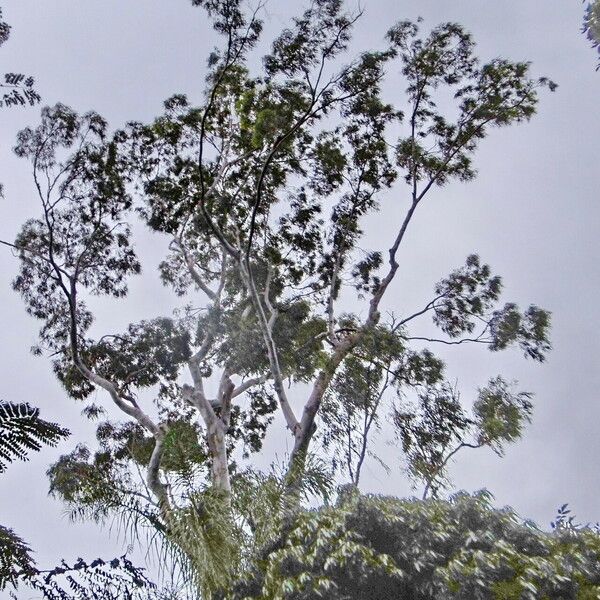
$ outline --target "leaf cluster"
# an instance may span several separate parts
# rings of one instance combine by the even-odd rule
[[[393,408],[393,419],[396,435],[401,444],[408,472],[415,482],[426,482],[425,497],[430,491],[434,496],[445,485],[447,472],[450,461],[461,449],[488,447],[501,456],[506,445],[517,441],[521,436],[525,425],[531,421],[532,407],[530,392],[514,392],[514,387],[498,376],[489,380],[487,385],[479,389],[477,397],[469,413],[462,404],[456,387],[444,382],[435,385],[422,387],[418,392],[416,404],[400,403]]]
[[[600,55],[600,2],[594,0],[588,3],[585,10],[582,31],[595,49],[596,49]],[[600,70],[600,62],[595,70]]]
[[[0,99],[0,107],[23,106],[33,106],[40,102],[41,98],[34,86],[35,82],[33,77],[18,73],[10,72],[3,75],[3,83],[0,83],[0,87],[6,90]],[[3,20],[2,10],[0,7],[0,46],[8,40],[10,35],[11,26]]]
[[[6,469],[7,464],[16,459],[28,460],[27,453],[31,451],[39,451],[44,444],[54,446],[62,439],[66,438],[70,433],[67,429],[60,426],[56,423],[45,421],[39,417],[39,409],[26,403],[17,403],[0,401],[0,474]]]

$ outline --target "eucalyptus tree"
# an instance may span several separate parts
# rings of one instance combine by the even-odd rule
[[[292,512],[305,488],[318,480],[310,453],[316,435],[340,442],[331,420],[319,418],[331,402],[347,409],[362,391],[374,398],[383,386],[393,397],[395,415],[408,413],[403,399],[413,389],[431,397],[447,389],[443,363],[422,343],[479,344],[494,352],[516,345],[531,359],[542,362],[548,349],[549,313],[533,304],[522,312],[514,303],[500,303],[502,280],[474,255],[435,286],[432,298],[413,311],[385,320],[402,278],[399,259],[408,230],[421,204],[447,184],[474,179],[473,157],[479,142],[493,129],[526,121],[534,114],[539,88],[555,88],[551,80],[531,78],[528,63],[496,59],[480,65],[471,36],[455,23],[442,24],[423,36],[420,23],[399,22],[388,31],[383,49],[350,55],[351,32],[360,15],[347,12],[342,0],[316,0],[276,36],[258,68],[254,59],[262,29],[260,10],[253,12],[240,0],[192,0],[208,14],[223,43],[208,57],[205,96],[198,105],[180,94],[166,100],[164,113],[148,124],[132,123],[112,134],[98,113],[81,115],[63,105],[43,109],[41,125],[20,131],[15,152],[31,162],[42,212],[25,223],[13,246],[21,262],[14,284],[30,314],[42,322],[37,353],[50,355],[55,373],[71,397],[86,401],[99,389],[121,414],[123,422],[100,421],[97,452],[81,446],[50,468],[51,491],[68,502],[76,514],[102,519],[117,512],[136,528],[142,523],[170,539],[195,564],[206,593],[222,581],[224,559],[234,572],[260,527],[256,515],[238,499],[259,480],[268,487],[274,482],[248,470],[269,428],[281,427],[292,447],[279,495],[282,505]],[[168,240],[168,252],[160,267],[160,277],[179,297],[172,314],[131,324],[118,333],[94,319],[95,296],[110,297],[121,307],[131,278],[140,272],[144,259],[133,246],[132,225],[136,217]],[[518,437],[531,408],[499,378],[494,392],[482,406],[479,444],[499,446]],[[364,230],[377,212],[397,227],[393,236],[378,247],[364,249]],[[426,484],[439,479],[455,444],[467,439],[451,433],[436,441],[443,446],[427,468]],[[414,322],[430,316],[441,336],[425,340],[410,333]],[[386,77],[400,71],[405,92],[384,94]],[[391,409],[389,403],[368,400],[369,421]],[[85,409],[89,418],[103,418],[103,407],[91,402]],[[397,419],[398,428],[409,436],[414,419]]]

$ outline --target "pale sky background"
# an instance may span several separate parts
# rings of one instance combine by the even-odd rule
[[[533,61],[533,74],[551,76],[560,86],[555,94],[542,94],[538,115],[528,124],[492,132],[475,157],[480,177],[473,183],[436,190],[421,209],[406,241],[400,273],[386,307],[401,312],[419,308],[429,300],[433,284],[476,251],[506,282],[506,300],[542,305],[553,312],[553,352],[543,366],[523,359],[517,350],[494,355],[481,348],[458,347],[442,354],[448,361],[448,375],[458,378],[464,397],[496,373],[519,380],[522,388],[535,393],[535,417],[523,440],[509,449],[504,460],[484,450],[462,455],[453,469],[455,488],[471,491],[485,487],[494,494],[498,505],[508,504],[547,527],[558,505],[568,502],[581,521],[600,521],[600,436],[600,372],[597,365],[600,354],[599,250],[600,74],[595,72],[596,54],[580,33],[583,5],[577,0],[364,0],[365,15],[357,27],[355,47],[365,49],[379,45],[386,30],[397,20],[423,16],[426,28],[448,20],[459,22],[473,33],[483,60],[499,56]],[[34,74],[45,105],[61,101],[82,112],[94,108],[116,128],[128,120],[148,120],[160,112],[162,100],[176,92],[185,92],[198,101],[201,97],[205,58],[214,41],[203,12],[184,0],[3,0],[0,4],[12,29],[11,39],[0,49],[0,72],[15,71]],[[9,287],[18,265],[8,250],[0,251],[0,397],[40,405],[43,418],[60,421],[75,433],[57,449],[45,449],[28,463],[14,463],[0,479],[0,523],[12,527],[34,547],[41,567],[53,566],[61,558],[113,556],[123,550],[116,535],[91,525],[71,524],[63,515],[64,507],[47,497],[46,469],[52,461],[92,435],[93,427],[80,416],[82,406],[68,399],[53,376],[48,361],[29,354],[39,324],[27,316],[20,298]],[[5,199],[0,202],[0,238],[12,240],[25,218],[38,213],[28,164],[11,155],[17,130],[40,119],[38,108],[0,109],[0,179],[5,185]],[[159,285],[151,263],[143,277],[135,281],[125,308],[110,321],[121,327],[130,321],[170,313],[173,297]],[[393,468],[390,478],[373,466],[364,474],[364,490],[402,495],[410,492],[394,459],[393,448],[379,446]],[[276,29],[303,4],[297,1],[269,0],[267,31]],[[374,223],[370,241],[391,240],[395,224],[389,216]],[[140,245],[154,251],[157,245],[146,236]],[[153,251],[153,265],[161,258]]]

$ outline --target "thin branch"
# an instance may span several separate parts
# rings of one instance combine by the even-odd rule
[[[397,324],[397,328],[418,317],[435,308],[435,303],[444,296],[443,294],[438,296],[428,303],[422,310],[418,311],[407,317],[403,319]]]
[[[243,382],[232,391],[231,398],[234,398],[242,394],[252,387],[265,383],[271,375],[270,373],[255,378],[249,379]]]
[[[183,258],[191,277],[196,284],[211,300],[215,300],[216,294],[206,285],[196,268],[192,259],[186,250],[186,249],[180,236],[174,239],[174,240]]]
[[[287,425],[290,430],[295,433],[299,427],[299,423],[290,405],[283,383],[283,376],[280,364],[276,345],[272,335],[272,325],[271,318],[267,319],[254,279],[249,272],[250,264],[240,260],[239,265],[240,273],[248,291],[249,291],[254,308],[258,316],[264,341],[267,349],[271,373],[274,380],[274,388]]]
[[[235,258],[239,258],[239,252],[228,242],[223,233],[214,222],[211,217],[206,206],[207,193],[211,193],[221,178],[217,176],[208,191],[206,189],[203,158],[204,148],[204,140],[208,117],[214,106],[218,89],[223,81],[230,68],[235,64],[245,48],[252,28],[255,22],[258,11],[262,8],[262,4],[257,7],[250,20],[245,34],[235,54],[232,57],[233,33],[231,29],[228,32],[227,50],[223,68],[221,70],[211,90],[208,103],[203,113],[200,128],[200,134],[198,158],[198,165],[200,180],[200,186],[201,190],[199,204],[204,217],[210,228],[226,251]],[[221,176],[228,165],[223,164]]]
[[[385,393],[390,385],[390,376],[391,372],[390,367],[390,362],[388,362],[385,379],[370,413],[365,409],[365,420],[362,437],[362,442],[355,471],[355,476],[353,481],[354,485],[358,486],[362,468],[366,455],[368,447],[368,439],[369,433],[374,421],[377,411]]]
[[[422,498],[423,500],[427,499],[427,495],[432,488],[435,479],[446,466],[451,459],[463,448],[469,448],[476,449],[480,448],[485,444],[473,444],[465,442],[462,442],[446,456],[434,473],[427,481],[423,494]]]
[[[57,268],[65,277],[69,277],[69,273],[61,267],[57,265],[41,253],[28,247],[15,244],[0,239],[0,244],[4,245],[22,252],[26,252],[38,258],[52,266],[53,268]]]
[[[463,338],[459,340],[450,341],[441,339],[415,336],[405,337],[403,335],[403,339],[410,341],[425,341],[435,343],[439,343],[447,345],[459,345],[465,343],[480,343],[489,345],[493,340],[488,338],[484,339],[479,338]]]

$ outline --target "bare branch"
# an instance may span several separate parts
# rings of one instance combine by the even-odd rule
[[[395,325],[396,329],[414,319],[420,316],[433,309],[435,310],[435,303],[444,296],[443,295],[439,295],[428,303],[422,310],[418,311],[407,317],[398,322],[396,326]]]
[[[272,335],[272,325],[270,325],[271,320],[267,318],[253,278],[249,273],[250,265],[241,261],[239,264],[242,278],[249,292],[254,307],[257,313],[267,351],[271,371],[274,381],[274,388],[278,398],[287,426],[292,432],[296,433],[299,424],[288,400],[286,392],[283,383],[283,377],[279,361],[276,345]]]
[[[216,295],[206,284],[195,267],[194,263],[188,252],[187,252],[180,236],[174,240],[183,258],[191,277],[198,287],[212,300],[216,300]]]
[[[469,448],[476,449],[481,448],[484,444],[482,443],[478,444],[474,444],[462,442],[448,454],[443,460],[435,471],[427,481],[423,494],[422,499],[425,500],[431,490],[436,477],[441,473],[451,459],[463,448]],[[434,492],[435,495],[435,489]]]
[[[234,398],[242,394],[252,387],[265,383],[269,378],[271,374],[266,374],[260,377],[249,379],[243,382],[233,390],[231,398]]]
[[[0,239],[0,244],[1,244],[19,251],[28,253],[36,257],[49,264],[54,268],[59,270],[65,277],[69,277],[69,273],[61,267],[36,250],[31,249],[25,246],[17,245]]]
[[[492,341],[491,339],[471,338],[463,338],[459,340],[455,340],[451,341],[441,339],[424,337],[413,336],[405,337],[403,335],[403,339],[410,341],[425,341],[435,343],[439,343],[447,345],[459,345],[465,343],[480,343],[489,345]]]
[[[361,438],[362,440],[360,451],[358,451],[358,459],[354,473],[353,481],[354,485],[358,486],[362,468],[368,449],[368,439],[371,428],[375,420],[377,413],[377,411],[385,393],[391,383],[391,374],[390,363],[388,360],[387,368],[385,369],[386,375],[384,381],[370,412],[365,409],[365,418],[363,430]]]

